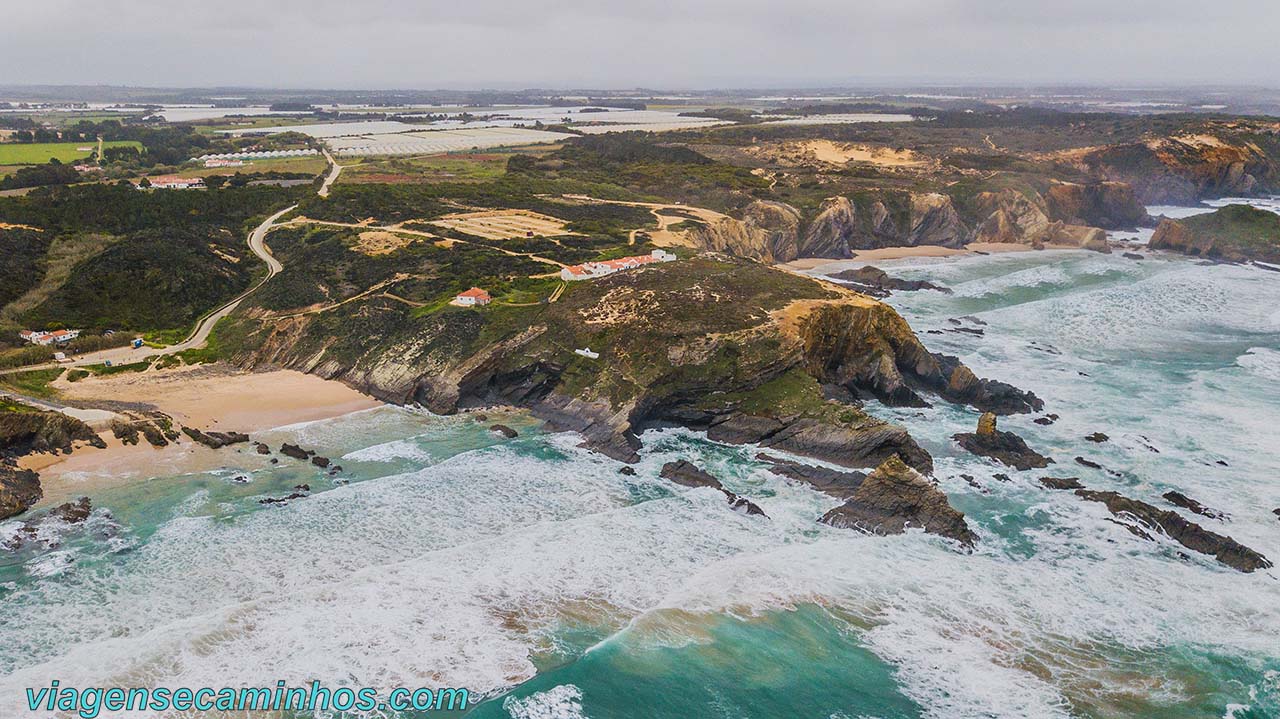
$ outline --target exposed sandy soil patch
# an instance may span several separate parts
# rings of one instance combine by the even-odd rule
[[[359,233],[357,243],[353,249],[366,255],[375,256],[389,254],[414,242],[414,239],[388,231],[376,230],[371,230]]]
[[[895,150],[891,148],[838,143],[830,140],[811,140],[798,143],[800,151],[813,155],[818,160],[833,164],[845,164],[851,162],[861,162],[892,167],[912,167],[927,164],[925,160],[909,150]]]

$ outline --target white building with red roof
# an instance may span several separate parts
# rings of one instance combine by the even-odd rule
[[[481,306],[489,304],[491,300],[489,293],[485,290],[477,287],[473,287],[466,291],[458,294],[450,304],[457,306]]]
[[[592,279],[609,275],[619,271],[632,269],[649,264],[673,261],[677,259],[675,255],[660,249],[656,249],[649,255],[633,256],[607,260],[588,262],[563,268],[560,273],[561,279],[569,281]]]
[[[47,332],[26,330],[19,332],[19,336],[23,339],[37,345],[46,346],[56,344],[62,344],[75,339],[81,334],[81,330],[77,329],[65,329]]]

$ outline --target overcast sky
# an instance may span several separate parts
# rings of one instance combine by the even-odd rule
[[[123,84],[153,86],[237,85],[270,87],[429,89],[475,87],[626,88],[630,87],[681,88],[849,85],[887,80],[1118,83],[1280,83],[1280,0],[880,0],[694,0],[659,2],[643,0],[237,0],[0,0],[0,84]]]

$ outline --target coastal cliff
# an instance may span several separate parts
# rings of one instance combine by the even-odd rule
[[[932,458],[900,427],[872,417],[859,401],[874,398],[893,405],[921,406],[933,396],[1003,413],[1032,411],[1040,406],[1038,398],[1001,383],[979,379],[954,358],[929,352],[893,308],[854,292],[736,258],[710,253],[671,264],[640,269],[572,285],[556,303],[530,307],[492,306],[479,310],[450,308],[414,318],[400,304],[375,298],[327,313],[259,324],[252,316],[237,317],[235,330],[245,341],[235,360],[244,367],[285,366],[340,380],[387,401],[420,404],[440,414],[491,404],[525,407],[557,428],[580,432],[591,447],[623,461],[635,461],[639,433],[646,427],[675,424],[706,430],[711,438],[731,442],[753,442],[853,467],[874,467],[895,454],[915,468],[929,472]],[[573,350],[589,348],[600,356],[596,359]]]
[[[886,192],[872,198],[862,198],[857,202],[846,196],[827,197],[808,219],[798,209],[780,202],[753,201],[744,211],[742,220],[726,217],[713,224],[701,225],[690,234],[696,246],[768,262],[785,262],[798,257],[849,258],[857,251],[887,247],[928,246],[960,248],[972,242],[990,242],[1066,246],[1108,252],[1106,229],[1132,228],[1152,222],[1130,186],[1119,182],[1081,183],[1053,182],[1043,194],[1032,189],[1015,190],[1008,188],[980,191],[960,205],[949,194]]]
[[[1258,261],[1280,265],[1280,215],[1246,205],[1229,205],[1214,212],[1176,220],[1163,218],[1148,244],[1153,249],[1164,249],[1227,262]]]
[[[1146,204],[1192,204],[1203,199],[1231,196],[1248,196],[1277,189],[1280,185],[1280,162],[1274,159],[1277,155],[1274,137],[1245,128],[1238,129],[1231,124],[1211,122],[1171,136],[1151,137],[1139,142],[1117,144],[1071,153],[1070,160],[1079,168],[1102,179],[1127,183],[1132,186],[1137,197]]]

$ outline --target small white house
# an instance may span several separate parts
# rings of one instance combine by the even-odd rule
[[[488,292],[480,288],[474,287],[466,291],[457,295],[451,303],[456,306],[482,306],[491,303],[491,298]]]
[[[19,332],[19,336],[24,340],[36,345],[46,346],[58,344],[63,344],[75,339],[80,335],[81,330],[77,329],[70,329],[68,330],[58,330],[49,332],[25,330]]]
[[[589,348],[580,348],[574,350],[575,354],[591,359],[598,359],[600,356],[598,352],[594,352]]]

